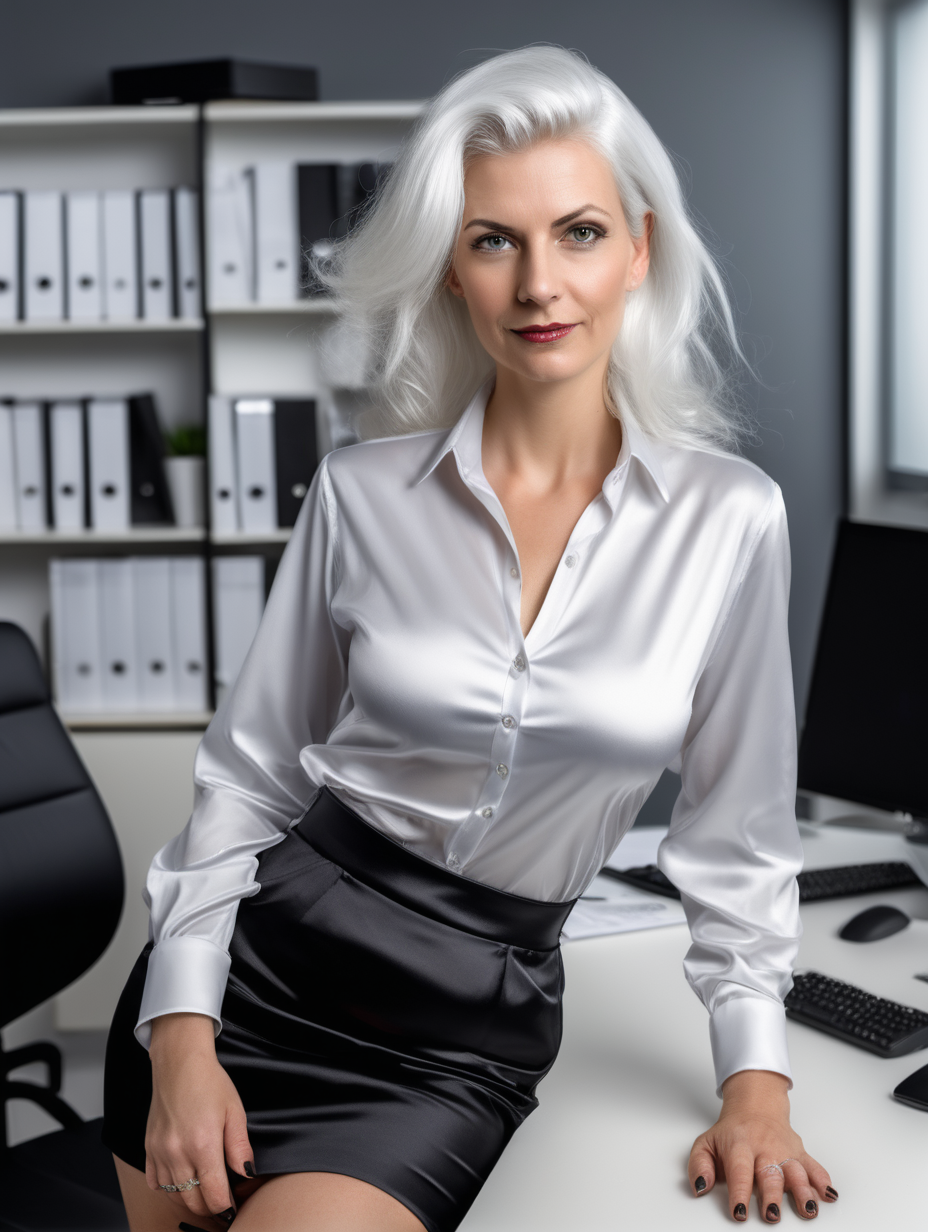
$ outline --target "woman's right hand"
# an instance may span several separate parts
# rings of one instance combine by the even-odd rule
[[[146,1135],[146,1178],[152,1191],[166,1184],[179,1185],[194,1177],[201,1183],[188,1191],[167,1195],[186,1213],[198,1216],[212,1216],[227,1224],[234,1218],[235,1208],[227,1177],[226,1164],[240,1176],[253,1175],[253,1154],[248,1137],[245,1112],[234,1084],[216,1057],[213,1020],[205,1015],[175,1012],[153,1020],[150,1056],[152,1066],[153,1094]]]

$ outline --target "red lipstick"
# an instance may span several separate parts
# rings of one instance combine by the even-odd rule
[[[576,323],[572,324],[554,322],[545,324],[535,324],[512,331],[525,340],[534,343],[544,343],[565,337],[576,327]]]

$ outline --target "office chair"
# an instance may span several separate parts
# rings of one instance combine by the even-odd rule
[[[113,829],[99,796],[53,708],[32,642],[17,625],[0,621],[0,937],[0,1028],[64,989],[90,967],[105,950],[118,924],[124,895],[122,863]],[[69,1232],[76,1228],[96,1232],[125,1232],[127,1225],[112,1159],[99,1138],[102,1119],[86,1122],[60,1097],[62,1056],[51,1042],[35,1042],[6,1053],[0,1045],[0,1232]],[[6,1131],[6,1103],[15,1098],[36,1103],[62,1125],[62,1129],[10,1148]],[[10,1071],[35,1062],[46,1064],[48,1085],[9,1079]]]

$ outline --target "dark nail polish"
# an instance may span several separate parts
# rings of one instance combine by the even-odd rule
[[[808,1215],[812,1216],[817,1214],[818,1210],[817,1203],[813,1200],[809,1199],[805,1205],[805,1210]]]
[[[194,1225],[182,1221],[178,1226],[181,1232],[208,1232],[206,1230]]]
[[[769,1203],[764,1217],[770,1222],[778,1222],[780,1218],[780,1211],[778,1205],[775,1203]]]
[[[839,1196],[837,1191],[833,1188],[827,1185],[825,1193],[833,1200],[837,1200]]]
[[[245,1175],[251,1178],[255,1178],[256,1174],[254,1168],[253,1162],[249,1160],[246,1160],[243,1165]]]
[[[228,1225],[232,1223],[236,1216],[236,1211],[234,1207],[231,1207],[226,1210],[217,1214],[216,1217],[224,1222]]]
[[[699,1194],[705,1191],[707,1187],[707,1183],[704,1177],[700,1176],[695,1179],[694,1185],[695,1191]]]
[[[740,1221],[746,1220],[747,1215],[745,1203],[738,1203],[735,1207],[733,1212],[734,1218]]]

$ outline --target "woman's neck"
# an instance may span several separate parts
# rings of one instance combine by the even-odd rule
[[[594,370],[568,382],[527,382],[516,374],[499,368],[496,383],[486,409],[483,434],[484,472],[519,474],[529,485],[551,490],[587,477],[599,476],[599,484],[615,465],[623,437],[620,423],[608,410],[604,394],[604,373]]]

